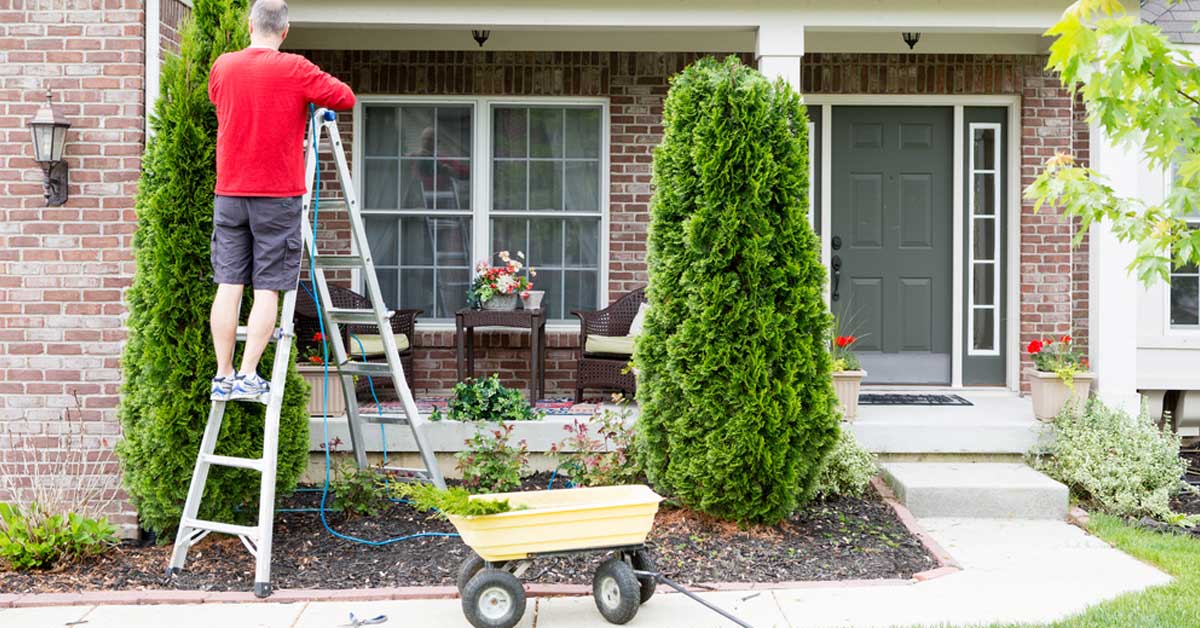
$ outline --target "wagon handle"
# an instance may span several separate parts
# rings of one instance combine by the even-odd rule
[[[640,577],[648,577],[665,584],[743,628],[754,628],[752,626],[689,591],[683,586],[667,578],[658,572],[634,570],[634,574]]]

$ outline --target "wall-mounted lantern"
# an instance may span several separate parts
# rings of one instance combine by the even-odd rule
[[[52,93],[47,89],[46,100],[29,122],[34,146],[34,159],[42,167],[44,175],[44,196],[48,206],[61,206],[68,200],[68,165],[63,159],[67,129],[71,126],[63,115],[51,102]]]
[[[472,30],[472,36],[479,46],[483,47],[490,37],[490,30]]]
[[[907,44],[911,51],[919,41],[921,37],[921,33],[917,32],[903,32],[902,37],[903,41]]]

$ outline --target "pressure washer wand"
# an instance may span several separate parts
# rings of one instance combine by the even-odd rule
[[[652,572],[636,570],[633,572],[638,576],[651,577],[661,583],[665,584],[743,628],[754,628],[751,625],[741,620],[722,609],[714,605],[695,594],[689,591],[683,586],[667,578],[658,572]]]

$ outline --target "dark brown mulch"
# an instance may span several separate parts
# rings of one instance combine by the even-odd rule
[[[904,578],[937,565],[884,502],[872,495],[864,499],[845,498],[813,504],[778,526],[745,529],[663,504],[648,542],[661,570],[670,578],[686,583],[728,581],[740,582]],[[378,548],[338,539],[325,532],[317,514],[282,512],[276,516],[273,580],[276,588],[322,588],[329,589],[452,584],[458,565],[471,551],[456,538],[418,538]],[[102,589],[148,589],[249,590],[253,582],[253,561],[237,538],[211,536],[190,551],[187,570],[167,583],[163,577],[171,547],[124,545],[96,559],[55,572],[27,573],[0,572],[0,590],[7,592],[51,592]],[[329,512],[328,521],[339,533],[375,540],[426,532],[454,532],[451,525],[397,503],[377,517],[347,517]],[[588,584],[600,557],[595,555],[536,560],[525,581]],[[311,507],[320,494],[298,493],[285,500],[286,507]],[[527,487],[544,488],[549,477],[542,473],[526,482]]]
[[[1200,440],[1189,440],[1183,444],[1180,455],[1188,461],[1189,467],[1184,477],[1185,481],[1196,487],[1200,488]],[[1185,491],[1174,498],[1172,502],[1172,508],[1177,512],[1188,514],[1200,514],[1200,492],[1189,492]],[[1200,528],[1195,528],[1192,533],[1200,536]]]

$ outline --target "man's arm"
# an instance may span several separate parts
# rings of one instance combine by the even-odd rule
[[[305,97],[317,106],[335,110],[346,110],[352,108],[355,102],[355,95],[348,85],[322,70],[306,59],[302,59],[302,73],[305,86]]]

